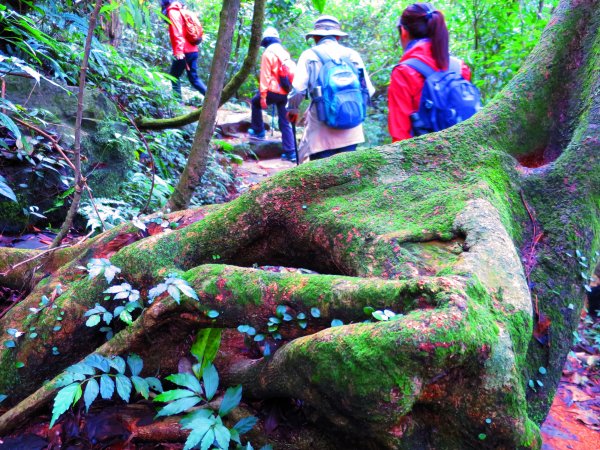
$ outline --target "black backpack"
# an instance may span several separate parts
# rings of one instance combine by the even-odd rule
[[[446,129],[471,117],[481,109],[480,92],[471,82],[464,79],[461,74],[461,61],[455,58],[450,58],[449,68],[445,71],[437,71],[419,59],[409,59],[400,63],[411,67],[425,77],[425,81],[422,93],[418,113],[411,114],[411,120],[413,127],[413,135],[416,136]]]

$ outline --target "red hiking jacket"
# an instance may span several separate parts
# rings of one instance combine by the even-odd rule
[[[174,56],[180,54],[198,52],[198,47],[187,42],[184,36],[184,20],[181,13],[182,5],[178,2],[173,2],[167,9],[167,16],[171,22],[169,25],[169,34]]]
[[[421,95],[425,81],[424,77],[414,69],[405,65],[398,65],[392,71],[390,85],[388,89],[388,128],[393,142],[412,138],[410,114],[418,111]],[[400,62],[413,58],[420,60],[437,70],[439,69],[432,55],[431,44],[427,39],[417,43],[401,57]],[[461,60],[462,77],[470,82],[471,76],[471,70]]]

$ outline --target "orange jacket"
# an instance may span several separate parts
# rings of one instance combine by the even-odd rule
[[[170,39],[174,55],[189,53],[198,52],[198,47],[187,42],[184,36],[184,20],[181,13],[182,5],[178,2],[172,2],[167,9],[167,17],[170,19],[169,30]]]
[[[388,128],[393,142],[408,139],[412,137],[410,114],[418,111],[422,92],[425,80],[421,74],[411,67],[404,65],[398,65],[393,69],[388,90]],[[400,62],[413,58],[419,59],[434,69],[439,70],[431,51],[431,43],[427,40],[419,41],[403,55]],[[470,68],[461,61],[462,77],[470,82],[471,76]]]
[[[266,48],[261,59],[259,86],[259,90],[261,98],[266,98],[267,92],[271,92],[280,94],[287,95],[286,91],[282,89],[279,83],[279,71],[282,61],[290,58],[290,54],[285,50],[281,44],[277,43],[273,43]]]

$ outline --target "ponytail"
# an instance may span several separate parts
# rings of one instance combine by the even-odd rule
[[[432,46],[432,54],[439,68],[446,71],[449,65],[448,32],[443,14],[428,3],[415,3],[406,8],[402,14],[399,25],[405,28],[411,37],[416,39],[429,38]]]

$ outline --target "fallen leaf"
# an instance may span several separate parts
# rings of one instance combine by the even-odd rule
[[[572,411],[572,413],[576,415],[576,419],[587,425],[592,426],[596,426],[600,425],[600,419],[598,419],[597,415],[594,411],[586,410],[581,410],[577,411]]]
[[[108,258],[114,254],[119,250],[124,247],[132,243],[137,241],[139,237],[138,233],[126,233],[115,236],[115,238],[103,247],[98,250],[94,256],[96,258]]]
[[[551,321],[544,313],[540,312],[535,327],[533,334],[536,339],[539,343],[543,345],[547,345],[549,341],[548,332],[549,328],[551,324]]]
[[[580,389],[574,386],[565,386],[565,389],[571,392],[573,402],[583,402],[588,401],[593,399],[594,398],[590,396],[584,392]]]

